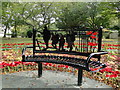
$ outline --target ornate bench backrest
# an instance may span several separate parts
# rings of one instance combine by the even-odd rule
[[[72,51],[75,51],[84,53],[88,53],[97,52],[101,51],[102,35],[102,28],[95,30],[86,30],[88,29],[82,30],[76,30],[72,31],[75,33],[75,39],[73,47],[74,45],[76,49],[77,48],[77,50],[75,49]],[[33,30],[33,54],[35,50],[36,52],[36,48],[38,45],[39,49],[39,50],[43,50],[39,48],[41,48],[45,47],[45,44],[43,40],[42,39],[39,43],[37,39],[36,40],[37,35],[35,34],[37,34],[35,30]],[[62,32],[64,32],[65,35],[66,31],[65,30],[50,30],[51,32],[52,34],[52,32],[59,33],[59,34]],[[49,46],[51,46],[52,48],[51,42],[52,42],[50,38],[49,42]],[[65,42],[64,48],[67,48],[67,42]],[[66,34],[64,38],[66,39]],[[59,43],[56,45],[59,46]],[[40,43],[40,45],[37,44]],[[60,33],[59,32],[57,31],[60,31]]]

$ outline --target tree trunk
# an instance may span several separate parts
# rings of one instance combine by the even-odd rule
[[[7,28],[5,28],[4,35],[3,37],[5,38],[6,36]]]
[[[15,20],[15,37],[17,37],[17,24]]]
[[[7,31],[8,25],[7,25],[4,32],[4,37],[3,35],[4,39],[6,37],[6,33]]]

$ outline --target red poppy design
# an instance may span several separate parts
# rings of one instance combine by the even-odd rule
[[[98,43],[88,42],[88,45],[92,46],[96,46],[97,44]]]
[[[94,36],[93,36],[89,36],[93,39],[97,38]]]
[[[86,35],[88,35],[92,34],[92,31],[88,31],[87,33],[86,31]]]
[[[97,35],[98,33],[99,32],[96,32],[92,33],[92,35]]]

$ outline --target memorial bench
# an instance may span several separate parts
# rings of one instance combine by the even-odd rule
[[[38,40],[36,38],[36,32],[37,32],[34,28],[33,31],[33,46],[29,46],[24,48],[22,51],[22,61],[25,62],[37,62],[38,64],[38,77],[41,77],[42,75],[42,62],[45,62],[58,64],[62,64],[66,65],[71,66],[78,69],[78,84],[79,86],[82,85],[82,80],[83,70],[85,70],[91,72],[96,72],[106,67],[106,65],[100,62],[101,55],[108,54],[107,52],[103,51],[101,51],[102,35],[102,28],[101,28],[97,30],[76,30],[77,34],[76,33],[76,38],[77,36],[79,40],[78,46],[79,50],[78,51],[74,51],[74,50],[70,52],[68,51],[49,50],[45,50],[45,51],[40,49],[41,47],[42,46],[38,45]],[[32,48],[33,50],[33,55],[26,55],[25,52],[27,48]],[[88,57],[85,59],[81,58],[78,56],[83,56]],[[98,60],[92,60],[92,58],[96,58]],[[38,47],[39,47],[39,50],[35,49]],[[73,56],[74,54],[74,58]],[[98,44],[95,44],[96,43]]]

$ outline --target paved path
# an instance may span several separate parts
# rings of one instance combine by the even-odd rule
[[[41,78],[37,78],[37,71],[27,71],[15,73],[4,75],[2,75],[2,88],[109,88],[109,90],[112,89],[112,88],[108,86],[103,83],[100,83],[97,81],[89,79],[90,78],[83,77],[83,83],[81,87],[79,86],[77,86],[77,76],[72,74],[72,73],[65,72],[53,71],[49,70],[45,70],[44,69],[43,74]]]

